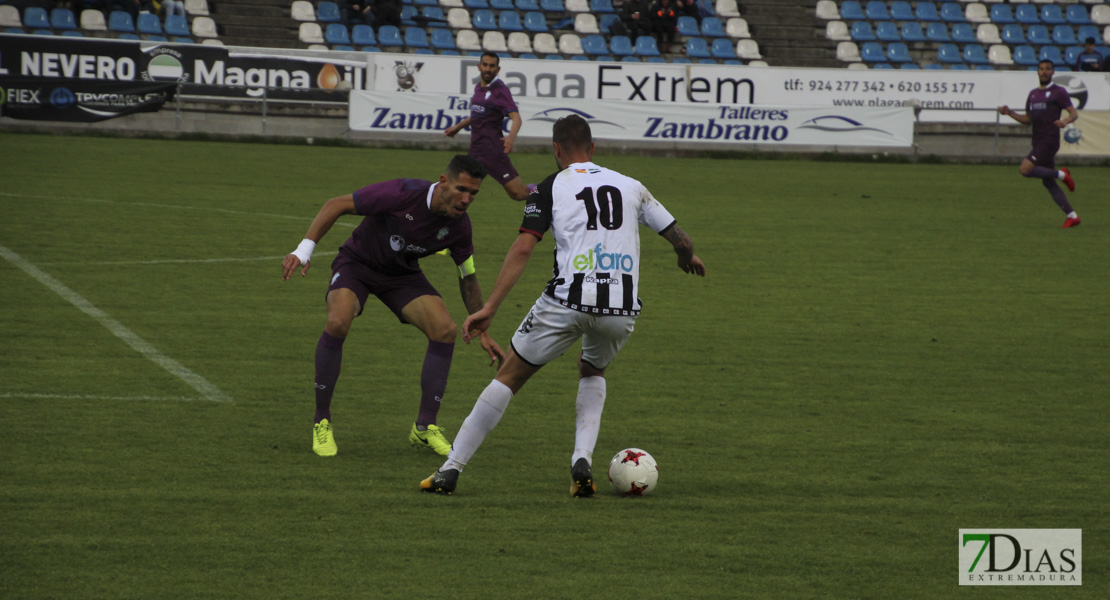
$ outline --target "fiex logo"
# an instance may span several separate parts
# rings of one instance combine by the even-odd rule
[[[604,253],[600,243],[585,254],[574,256],[573,263],[574,268],[579,271],[592,271],[598,269],[609,271],[619,270],[630,273],[635,267],[635,261],[634,256],[617,253]]]
[[[1082,529],[1008,529],[972,530],[960,529],[959,533],[960,543],[960,585],[1082,585]]]

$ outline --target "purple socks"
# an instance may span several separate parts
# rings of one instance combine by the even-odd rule
[[[436,417],[445,391],[455,343],[446,343],[429,340],[426,354],[421,374],[421,397],[420,408],[416,423],[420,428],[436,422]]]
[[[331,419],[330,408],[335,385],[339,376],[342,359],[342,350],[344,339],[332,336],[325,331],[321,336],[316,347],[315,362],[315,385],[316,405],[315,422],[319,423],[323,419]]]

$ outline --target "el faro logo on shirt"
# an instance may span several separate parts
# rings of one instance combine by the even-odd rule
[[[616,253],[604,253],[600,243],[585,254],[576,255],[572,263],[575,269],[581,271],[592,271],[596,269],[615,270],[630,272],[635,268],[635,258],[631,255]]]
[[[1082,585],[1082,529],[959,529],[959,585],[1013,585],[1020,586],[1043,585]]]

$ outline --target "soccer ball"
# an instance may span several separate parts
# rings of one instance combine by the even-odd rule
[[[1070,144],[1076,144],[1082,139],[1082,131],[1073,125],[1070,124],[1065,128],[1063,136],[1065,141]]]
[[[618,494],[641,496],[650,494],[656,487],[658,476],[658,467],[654,458],[642,449],[636,448],[629,448],[619,451],[609,464],[608,473],[609,479],[613,487]]]

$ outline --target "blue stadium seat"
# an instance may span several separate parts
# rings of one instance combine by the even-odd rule
[[[629,37],[624,35],[615,35],[610,38],[609,46],[610,51],[613,55],[622,57],[635,55],[635,50]]]
[[[948,66],[949,70],[970,70],[970,68],[967,64],[959,63],[957,64],[952,64]]]
[[[420,27],[409,27],[404,30],[403,40],[405,48],[416,49],[423,49],[430,48],[430,44],[425,30]]]
[[[1065,17],[1068,23],[1075,25],[1086,25],[1091,23],[1087,9],[1084,5],[1074,5],[1068,6]]]
[[[937,52],[938,60],[943,63],[962,63],[962,55],[958,46],[952,43],[945,43],[940,45]]]
[[[872,69],[885,70],[893,69],[894,67],[888,63],[879,63],[873,64],[871,66]]]
[[[915,15],[918,21],[925,22],[932,22],[939,21],[940,17],[936,5],[932,2],[918,2],[915,6]]]
[[[1046,4],[1041,7],[1040,15],[1041,21],[1046,24],[1055,25],[1066,23],[1066,19],[1060,6],[1056,4]]]
[[[620,15],[614,14],[603,14],[599,20],[599,28],[602,33],[608,35],[612,35],[611,27],[616,23],[621,22]]]
[[[463,0],[464,7],[472,11],[479,9],[488,9],[490,8],[488,0]]]
[[[542,12],[535,11],[525,13],[524,18],[524,26],[525,30],[533,33],[546,32],[548,31],[546,19]]]
[[[964,46],[963,55],[964,62],[971,64],[981,65],[989,63],[986,53],[982,45],[975,43]]]
[[[430,6],[439,6],[438,0],[414,0],[414,4],[421,7]]]
[[[1069,25],[1057,25],[1053,28],[1052,35],[1052,39],[1054,44],[1062,46],[1066,46],[1079,44],[1080,42],[1076,36],[1073,28]]]
[[[899,68],[903,70],[912,69],[921,69],[921,67],[915,63],[910,62],[912,63],[904,63],[899,66]]]
[[[1013,49],[1013,59],[1016,64],[1025,66],[1036,65],[1038,61],[1036,52],[1032,46],[1028,45],[1019,45]]]
[[[841,19],[848,21],[866,20],[867,18],[859,1],[855,0],[845,0],[841,5],[840,11]]]
[[[884,62],[886,59],[885,51],[881,43],[877,42],[865,42],[861,47],[861,56],[864,62]]]
[[[45,8],[37,6],[28,6],[24,9],[23,20],[24,26],[29,29],[49,29],[50,25],[49,16]],[[133,25],[131,30],[133,32]]]
[[[1036,24],[1041,23],[1036,5],[1030,4],[1021,4],[1016,7],[1015,12],[1015,18],[1016,22],[1024,24]]]
[[[455,42],[454,33],[449,29],[444,29],[438,28],[431,31],[430,43],[431,47],[440,50],[457,50]]]
[[[168,38],[163,35],[150,35],[146,36],[146,41],[161,42],[168,42]],[[62,36],[63,35],[67,35],[65,34],[69,32],[63,32]]]
[[[886,55],[888,60],[893,63],[907,63],[912,61],[907,45],[901,42],[896,42],[888,45]]]
[[[536,11],[540,10],[538,0],[515,0],[516,8],[519,11],[525,12],[532,11]]]
[[[920,22],[914,21],[903,23],[901,30],[901,36],[904,41],[911,42],[925,42],[927,38]]]
[[[884,21],[876,24],[875,31],[876,38],[881,41],[890,42],[894,42],[901,41],[901,38],[898,27],[893,21]]]
[[[581,38],[581,42],[583,51],[586,55],[596,57],[608,53],[608,48],[605,38],[599,34],[589,34]]]
[[[564,13],[565,11],[563,0],[540,0],[540,9],[546,12]]]
[[[589,7],[590,5],[590,11],[596,15],[614,13],[615,11],[612,0],[590,0]]]
[[[125,33],[134,33],[135,29],[131,14],[119,10],[110,12],[108,22],[108,29],[111,31]]]
[[[942,43],[951,41],[948,31],[947,25],[943,23],[929,23],[926,34],[927,39],[932,42]]]
[[[162,25],[158,16],[152,13],[145,12],[141,12],[138,16],[136,27],[139,33],[147,35],[162,35]]]
[[[1004,43],[1012,46],[1026,43],[1024,28],[1020,25],[1011,23],[1003,26],[1001,36]]]
[[[1077,62],[1078,55],[1084,51],[1083,46],[1068,46],[1064,52],[1064,59],[1066,64],[1073,65]]]
[[[991,5],[989,16],[990,16],[991,21],[997,25],[1002,25],[1014,23],[1015,21],[1011,7],[1009,4],[996,3]]]
[[[713,58],[725,60],[736,58],[735,49],[735,45],[731,39],[723,38],[714,39],[710,48],[710,52]]]
[[[625,56],[620,59],[620,62],[642,62],[640,58],[635,56]]]
[[[340,23],[330,23],[326,25],[324,38],[326,42],[331,45],[349,45],[351,42],[349,32],[344,24]]]
[[[574,61],[588,61],[592,59],[584,54],[578,54],[570,56],[569,60]]]
[[[958,2],[943,2],[940,7],[940,17],[942,21],[949,22],[966,22],[963,9]]]
[[[77,30],[76,18],[74,14],[70,9],[64,8],[53,8],[50,13],[50,25],[53,29],[66,31],[67,30]]]
[[[352,28],[351,35],[351,41],[353,45],[360,46],[376,46],[377,43],[373,28],[366,24],[357,24]]]
[[[916,18],[909,2],[904,0],[896,0],[890,4],[890,15],[892,20],[901,22],[908,21],[914,21]]]
[[[524,29],[521,19],[520,14],[514,10],[506,10],[498,14],[498,26],[501,31],[508,32],[523,31]]]
[[[724,37],[726,36],[726,32],[720,18],[713,16],[707,16],[702,18],[701,25],[701,33],[702,37],[713,38]]]
[[[443,10],[440,6],[436,5],[437,6],[426,6],[421,8],[421,16],[427,27],[447,27],[446,16]]]
[[[1093,25],[1082,25],[1078,28],[1077,39],[1083,44],[1087,39],[1092,38],[1098,43],[1102,41],[1102,33],[1100,27]]]
[[[339,22],[341,18],[339,8],[337,3],[329,0],[321,0],[317,5],[317,21],[324,23],[330,23]]]
[[[852,24],[850,32],[851,38],[855,41],[872,41],[876,40],[871,24],[866,21],[857,21]]]
[[[686,52],[686,56],[693,58],[710,58],[711,56],[707,42],[704,38],[696,37],[687,40],[685,48]]]
[[[487,8],[485,9],[478,9],[473,12],[472,20],[475,29],[482,31],[497,30],[497,20],[493,12]]]
[[[190,37],[178,36],[174,36],[170,38],[170,43],[191,44],[195,44],[195,41]]]
[[[188,37],[191,35],[188,22],[185,16],[179,15],[170,15],[165,18],[164,27],[165,34],[174,37]]]
[[[655,38],[650,36],[639,36],[636,40],[635,48],[636,50],[636,54],[642,57],[658,57],[660,54]]]
[[[678,35],[688,37],[695,37],[700,35],[700,28],[698,22],[694,17],[687,15],[678,16],[677,23],[677,31]]]
[[[137,34],[133,33],[121,33],[118,37],[118,39],[123,40],[137,41],[141,39]],[[46,30],[36,30],[31,33],[37,35],[53,35],[52,31]],[[129,19],[131,14],[128,14]]]
[[[333,45],[331,49],[335,51],[355,51],[354,47],[350,45],[339,44],[337,45]]]
[[[1053,46],[1045,46],[1040,49],[1038,57],[1039,60],[1047,60],[1052,61],[1056,65],[1064,65],[1063,57],[1059,47]]]
[[[870,0],[865,7],[865,14],[868,19],[875,21],[881,21],[890,20],[890,15],[885,2],[881,0]]]
[[[923,70],[943,70],[944,68],[942,64],[936,63],[931,63],[924,65]]]
[[[532,53],[523,53],[517,56],[517,58],[524,59],[538,59],[538,56]]]
[[[512,0],[489,0],[489,8],[500,11],[509,10],[515,10],[515,6]]]
[[[978,43],[975,30],[969,23],[957,23],[952,26],[951,33],[952,40],[959,43]]]
[[[398,47],[403,46],[403,39],[400,31],[396,26],[390,25],[382,25],[377,32],[377,36],[380,46],[385,47]]]
[[[1027,39],[1029,43],[1037,46],[1051,44],[1052,42],[1047,26],[1043,25],[1031,25],[1027,31]]]
[[[401,18],[401,25],[404,27],[410,27],[418,25],[415,19],[418,13],[418,9],[413,4],[403,4],[400,16]]]

